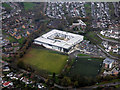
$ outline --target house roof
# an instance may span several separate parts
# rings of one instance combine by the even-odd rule
[[[103,63],[107,64],[111,64],[115,61],[113,59],[107,58],[103,61]]]
[[[7,86],[12,82],[9,81],[2,84],[5,86]]]

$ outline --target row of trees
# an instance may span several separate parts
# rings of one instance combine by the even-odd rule
[[[77,75],[70,77],[66,76],[62,74],[57,77],[54,76],[54,73],[52,78],[47,80],[48,87],[49,86],[55,85],[53,84],[56,83],[59,85],[67,87],[70,86],[78,88],[79,87],[89,86],[93,85],[97,83],[108,81],[108,82],[114,79],[120,79],[120,72],[118,76],[108,75],[104,77],[99,76],[95,77],[88,77]]]

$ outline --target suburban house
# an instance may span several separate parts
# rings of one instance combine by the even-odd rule
[[[115,61],[113,59],[107,58],[103,61],[103,64],[105,68],[110,68],[108,69],[112,68]]]
[[[79,29],[80,27],[84,29],[85,27],[86,29],[86,25],[82,20],[78,20],[78,23],[73,23],[72,26],[69,27],[73,28],[77,26]]]
[[[3,84],[4,87],[12,86],[13,84],[13,83],[9,81],[4,83]]]

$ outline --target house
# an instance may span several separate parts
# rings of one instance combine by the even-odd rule
[[[117,53],[119,51],[118,48],[116,48],[112,50],[114,51],[112,52]]]
[[[4,83],[3,84],[4,87],[12,86],[13,84],[13,83],[9,81]]]
[[[9,78],[13,79],[18,80],[18,78],[14,76]]]
[[[81,20],[78,20],[78,23],[73,23],[72,26],[69,27],[73,28],[77,26],[78,28],[82,27],[80,28],[86,28],[86,24]]]
[[[10,43],[13,45],[11,46],[16,46],[20,44],[16,42]]]
[[[13,76],[13,72],[12,72],[8,74],[7,73],[7,77],[12,77]]]
[[[22,28],[25,29],[25,25],[22,25]]]
[[[109,47],[108,46],[108,42],[104,41],[102,43],[105,48]]]
[[[105,68],[109,68],[109,69],[113,67],[114,61],[113,59],[107,58],[103,61],[103,64]]]
[[[15,27],[14,30],[15,31],[17,32],[17,29]]]
[[[30,33],[31,32],[27,31],[27,35],[30,35]]]
[[[3,71],[10,71],[10,68],[8,66],[4,66],[6,67],[3,67]]]
[[[11,45],[8,45],[4,47],[5,51],[9,51],[13,50],[13,46],[12,48]]]
[[[37,83],[38,88],[45,88],[41,83]]]
[[[26,84],[29,84],[34,83],[28,79],[29,78],[24,77],[23,76],[20,80]]]
[[[105,31],[101,31],[100,34],[105,35]]]
[[[113,52],[116,53],[120,50],[118,50],[118,45],[114,45],[116,46],[112,46]]]
[[[9,57],[11,55],[8,53],[2,53],[2,57]]]
[[[112,71],[113,76],[114,75],[118,75],[119,71],[118,70],[114,68]]]
[[[16,40],[17,39],[21,39],[22,38],[21,35],[15,35]]]

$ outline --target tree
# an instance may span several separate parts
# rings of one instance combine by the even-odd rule
[[[22,62],[24,61],[18,61],[17,65],[19,68],[23,68],[24,70],[25,66],[24,63]]]
[[[55,81],[55,74],[54,72],[52,78],[54,84]]]
[[[79,86],[78,81],[75,81],[73,84],[74,87],[78,87]]]
[[[62,80],[62,85],[67,86],[71,84],[71,82],[70,78],[65,76]]]
[[[120,71],[118,74],[118,78],[120,79]]]

